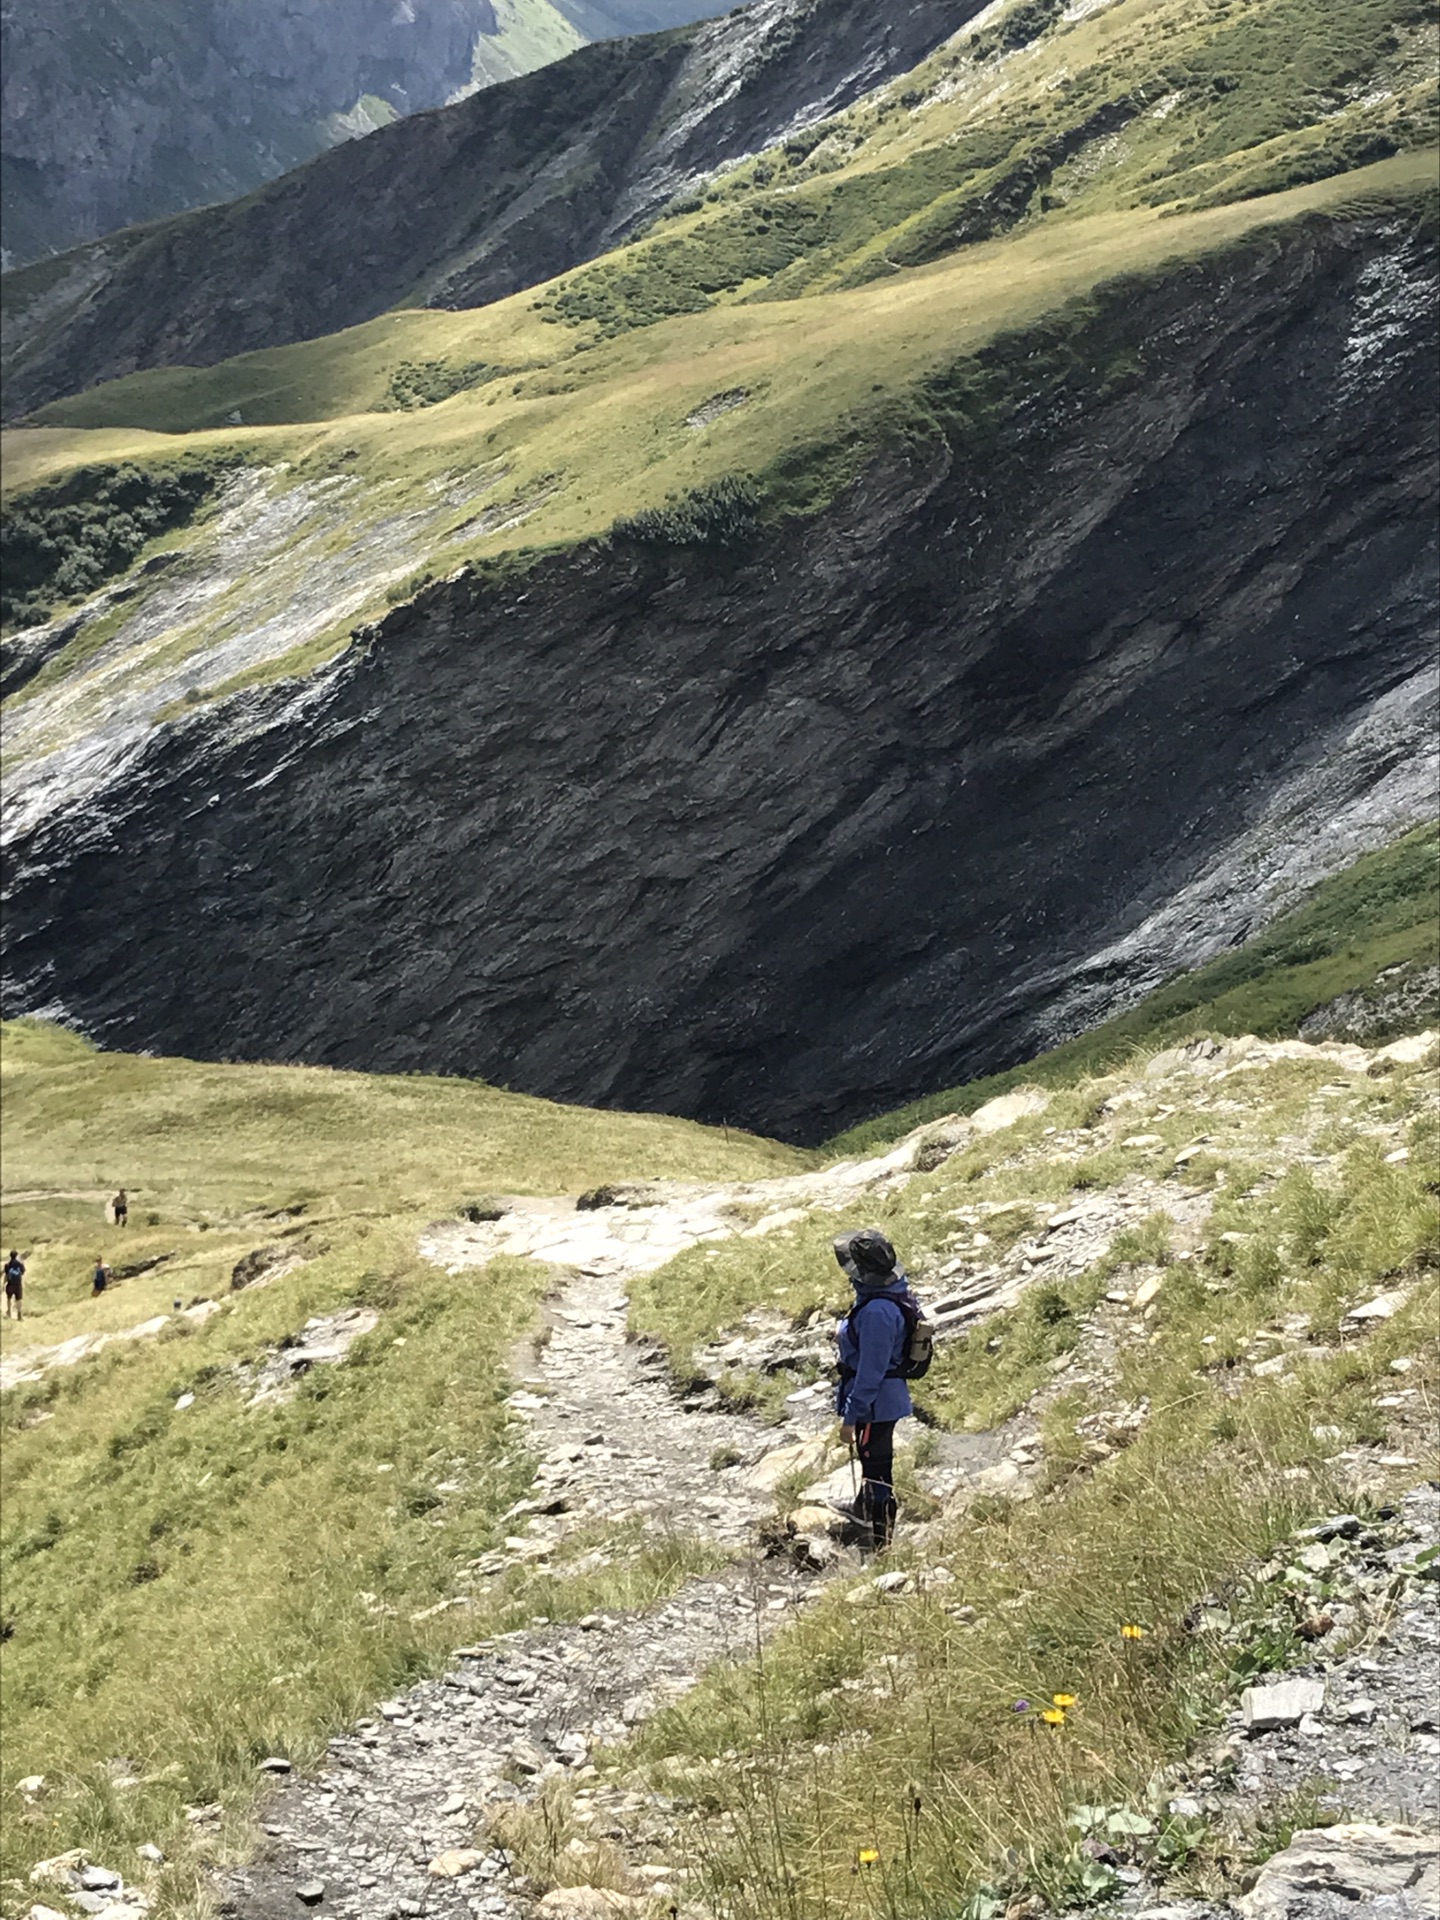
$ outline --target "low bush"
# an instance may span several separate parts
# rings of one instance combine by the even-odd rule
[[[5,559],[0,583],[0,622],[6,629],[39,623],[61,603],[83,598],[126,570],[151,540],[188,522],[216,487],[218,470],[200,466],[148,468],[128,463],[117,467],[91,466],[78,469],[59,484],[19,496],[0,513],[0,541]]]
[[[664,507],[646,510],[616,522],[611,537],[644,544],[724,547],[749,542],[758,528],[758,511],[763,497],[760,487],[747,476],[726,476],[713,483],[686,492]]]

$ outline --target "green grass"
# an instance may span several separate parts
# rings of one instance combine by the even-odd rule
[[[575,1190],[617,1177],[758,1175],[803,1166],[804,1157],[769,1143],[651,1116],[589,1114],[462,1081],[194,1063],[102,1053],[56,1027],[19,1021],[2,1030],[6,1186],[0,1237],[27,1259],[25,1322],[3,1324],[4,1352],[171,1316],[159,1337],[123,1342],[6,1393],[3,1500],[5,1781],[43,1772],[49,1784],[34,1817],[6,1819],[0,1877],[22,1878],[32,1861],[76,1845],[130,1863],[136,1843],[157,1839],[171,1856],[160,1911],[177,1911],[194,1896],[205,1861],[244,1844],[257,1760],[274,1751],[313,1762],[327,1735],[439,1659],[458,1634],[652,1598],[709,1558],[688,1543],[618,1542],[614,1567],[580,1577],[534,1570],[498,1582],[468,1613],[414,1617],[466,1590],[468,1563],[506,1532],[499,1517],[529,1481],[529,1460],[504,1408],[508,1346],[527,1328],[547,1273],[526,1261],[452,1278],[418,1259],[421,1230],[481,1191]],[[342,1367],[311,1372],[289,1404],[247,1407],[256,1363],[313,1315],[366,1305],[381,1317]],[[230,1270],[246,1251],[275,1244],[304,1263],[268,1285],[231,1294]],[[87,1270],[97,1250],[119,1271],[163,1255],[161,1264],[90,1299]],[[122,1183],[130,1192],[130,1226],[105,1225],[103,1201]],[[170,1313],[175,1298],[223,1303],[203,1325]],[[188,1824],[185,1805],[223,1804],[219,1826]],[[116,1788],[111,1761],[140,1784]]]
[[[57,1029],[22,1022],[4,1029],[7,1194],[0,1236],[29,1256],[33,1319],[3,1329],[6,1347],[134,1322],[182,1295],[225,1303],[203,1326],[180,1321],[6,1394],[3,1462],[5,1780],[41,1771],[51,1783],[29,1819],[7,1821],[0,1872],[21,1879],[33,1860],[77,1844],[118,1860],[153,1838],[173,1857],[157,1890],[161,1911],[191,1911],[208,1863],[244,1849],[257,1760],[278,1750],[307,1765],[330,1733],[440,1659],[456,1638],[653,1599],[713,1559],[694,1542],[577,1535],[554,1564],[475,1587],[468,1564],[495,1543],[529,1466],[503,1406],[506,1348],[527,1324],[546,1275],[522,1261],[450,1278],[415,1256],[424,1223],[485,1193],[666,1172],[721,1178],[793,1169],[805,1156],[649,1116],[586,1115],[463,1083],[140,1059],[99,1053]],[[1201,1253],[1180,1262],[1156,1221],[1141,1223],[1077,1280],[1038,1282],[1016,1308],[946,1349],[918,1396],[938,1425],[984,1425],[1032,1402],[1044,1427],[1047,1492],[1024,1509],[992,1499],[923,1550],[953,1582],[872,1610],[825,1600],[755,1666],[725,1669],[643,1735],[639,1754],[708,1816],[694,1846],[720,1911],[809,1920],[842,1896],[857,1845],[878,1847],[894,1912],[919,1919],[971,1890],[1013,1841],[1029,1878],[1058,1893],[1074,1865],[1062,1835],[1070,1802],[1124,1802],[1213,1715],[1237,1656],[1178,1628],[1195,1594],[1229,1577],[1314,1506],[1348,1497],[1325,1464],[1335,1446],[1384,1432],[1373,1398],[1391,1357],[1416,1356],[1405,1385],[1435,1391],[1432,1271],[1438,1263],[1434,1066],[1340,1075],[1326,1060],[1282,1060],[1230,1077],[1221,1109],[1169,1083],[1107,1115],[1121,1073],[1056,1093],[1048,1110],[965,1147],[900,1191],[766,1237],[697,1249],[633,1288],[633,1317],[681,1351],[761,1306],[795,1313],[841,1294],[828,1242],[838,1228],[876,1216],[922,1274],[971,1241],[977,1201],[993,1249],[1012,1242],[1107,1155],[1112,1179],[1163,1181],[1180,1143],[1208,1131],[1207,1155],[1184,1178],[1217,1194]],[[308,1318],[349,1304],[380,1315],[343,1368],[313,1371],[286,1405],[247,1407],[256,1362]],[[1052,1359],[1075,1350],[1107,1284],[1162,1264],[1155,1305],[1116,1334],[1114,1379],[1046,1399]],[[1335,1349],[1286,1378],[1235,1384],[1258,1333],[1298,1310]],[[1082,1414],[1146,1395],[1156,1412],[1134,1447],[1095,1473],[1073,1435]],[[1339,1343],[1342,1311],[1380,1285],[1414,1289],[1409,1305],[1355,1351]],[[1083,1700],[1064,1742],[1012,1719],[1010,1700],[1063,1689]],[[230,1295],[227,1275],[241,1252],[275,1243],[305,1262],[268,1286]],[[84,1267],[97,1245],[115,1265],[167,1252],[166,1264],[89,1302]],[[123,1181],[134,1225],[103,1228],[99,1201]],[[1127,1617],[1151,1630],[1138,1657],[1114,1637]],[[1328,1161],[1276,1173],[1306,1138]],[[216,1801],[219,1824],[187,1822],[184,1808]],[[605,1544],[613,1566],[580,1571],[591,1545]],[[1160,1148],[1124,1148],[1132,1130],[1160,1134]]]
[[[598,1113],[513,1094],[477,1082],[429,1076],[383,1077],[321,1069],[203,1063],[102,1052],[62,1029],[22,1020],[5,1024],[0,1059],[5,1115],[5,1191],[0,1237],[26,1250],[27,1321],[0,1327],[0,1349],[128,1326],[169,1308],[174,1296],[224,1293],[235,1261],[259,1244],[324,1242],[334,1219],[353,1227],[427,1209],[445,1216],[478,1193],[575,1192],[618,1178],[740,1178],[789,1171],[807,1164],[807,1156],[770,1142],[658,1116]],[[166,1254],[165,1264],[93,1302],[87,1277],[97,1250],[114,1265]],[[104,1203],[123,1184],[131,1199],[130,1224],[121,1232],[105,1225]]]
[[[1059,1909],[1119,1890],[1112,1875],[1094,1879],[1071,1819],[1077,1805],[1126,1810],[1150,1823],[1121,1852],[1204,1876],[1211,1897],[1235,1891],[1236,1836],[1168,1821],[1158,1768],[1181,1757],[1258,1671],[1314,1658],[1292,1629],[1327,1590],[1297,1610],[1254,1581],[1255,1566],[1303,1520],[1358,1498],[1337,1453],[1359,1443],[1397,1443],[1377,1399],[1393,1388],[1392,1359],[1410,1359],[1403,1383],[1417,1392],[1404,1440],[1420,1460],[1392,1477],[1399,1488],[1434,1470],[1432,1402],[1440,1382],[1434,1270],[1440,1262],[1433,1066],[1349,1083],[1353,1124],[1409,1127],[1411,1164],[1391,1164],[1371,1138],[1322,1169],[1300,1169],[1223,1203],[1199,1259],[1167,1265],[1153,1309],[1117,1330],[1114,1379],[1044,1398],[1047,1359],[1074,1346],[1077,1322],[1094,1314],[1099,1288],[1130,1261],[1166,1259],[1165,1235],[1147,1224],[1093,1273],[1061,1289],[1039,1282],[1018,1310],[987,1322],[961,1350],[945,1391],[992,1419],[1029,1400],[1041,1417],[1045,1471],[1037,1497],[1023,1504],[992,1497],[956,1511],[923,1543],[903,1532],[891,1566],[933,1572],[912,1591],[860,1606],[834,1591],[753,1664],[711,1672],[697,1691],[644,1729],[626,1765],[687,1810],[677,1848],[697,1862],[701,1903],[726,1920],[816,1920],[851,1908],[862,1850],[879,1856],[863,1883],[870,1910],[897,1920],[997,1911],[1014,1895],[1037,1892]],[[1325,1067],[1288,1062],[1228,1084],[1268,1165],[1317,1099]],[[1075,1436],[1085,1413],[1144,1398],[1152,1409],[1135,1442],[1096,1467]],[[1259,1336],[1296,1312],[1307,1316],[1324,1345],[1284,1378],[1250,1376],[1247,1364],[1278,1348]],[[1341,1339],[1337,1310],[1384,1285],[1410,1291],[1408,1303],[1377,1334]],[[1220,1589],[1228,1595],[1221,1631],[1186,1626],[1197,1597]],[[1062,1728],[1040,1726],[1034,1709],[1058,1693],[1078,1696]],[[1031,1186],[1047,1190],[1043,1136],[1029,1138]],[[902,1201],[892,1211],[892,1231],[924,1235]],[[1284,1841],[1254,1834],[1256,1856]],[[1127,1623],[1145,1630],[1138,1644],[1121,1638]]]
[[[1440,962],[1440,826],[1427,823],[1319,885],[1308,899],[1246,945],[1157,989],[1131,1010],[1015,1068],[945,1089],[849,1129],[828,1143],[827,1151],[847,1155],[876,1151],[924,1122],[952,1112],[962,1114],[1023,1082],[1062,1087],[1115,1066],[1139,1049],[1154,1048],[1198,1033],[1290,1035],[1308,1014],[1344,993],[1371,986],[1382,971]]]

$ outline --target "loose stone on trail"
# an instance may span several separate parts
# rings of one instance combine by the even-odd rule
[[[1247,1731],[1258,1732],[1299,1724],[1305,1716],[1317,1714],[1323,1709],[1325,1694],[1324,1681],[1301,1679],[1246,1689],[1241,1698],[1241,1709]]]

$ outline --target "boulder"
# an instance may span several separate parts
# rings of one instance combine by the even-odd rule
[[[800,1496],[805,1510],[825,1509],[837,1525],[843,1527],[844,1513],[852,1504],[856,1496],[858,1485],[858,1469],[847,1459],[823,1477],[805,1488]]]
[[[1397,1040],[1377,1050],[1374,1058],[1400,1064],[1415,1064],[1424,1059],[1436,1045],[1438,1036],[1434,1030],[1427,1030],[1422,1033]]]
[[[979,1133],[989,1133],[1005,1129],[1023,1118],[1045,1111],[1050,1103],[1050,1095],[1040,1088],[1026,1087],[1001,1095],[985,1103],[970,1116],[970,1125]]]
[[[555,1888],[539,1901],[538,1912],[549,1920],[615,1920],[616,1916],[637,1914],[647,1906],[644,1896],[632,1896],[609,1889],[594,1887]]]
[[[271,1245],[255,1249],[240,1259],[233,1268],[230,1281],[232,1291],[239,1291],[251,1286],[268,1274],[269,1270],[292,1258],[293,1250],[283,1245]]]
[[[1404,1303],[1406,1296],[1404,1292],[1398,1291],[1381,1294],[1347,1312],[1344,1319],[1354,1322],[1369,1322],[1389,1319]]]
[[[791,1511],[786,1517],[786,1525],[796,1536],[806,1536],[818,1534],[839,1534],[844,1530],[845,1516],[828,1505],[807,1503]]]
[[[1440,1904],[1440,1837],[1413,1827],[1355,1823],[1295,1833],[1289,1846],[1266,1862],[1252,1891],[1234,1903],[1247,1920],[1284,1920],[1285,1916],[1301,1910],[1308,1896],[1328,1897],[1358,1913],[1370,1909],[1357,1903],[1384,1899],[1397,1902],[1399,1913],[1434,1914]]]
[[[816,1572],[824,1571],[836,1561],[837,1549],[834,1541],[827,1532],[815,1532],[800,1536],[794,1541],[793,1556],[796,1563],[802,1570]]]
[[[88,1863],[89,1856],[84,1849],[73,1849],[39,1862],[30,1870],[29,1878],[32,1885],[54,1887],[65,1891],[78,1886],[80,1870]]]

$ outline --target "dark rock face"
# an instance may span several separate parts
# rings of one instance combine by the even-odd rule
[[[1434,240],[1394,216],[1312,222],[1104,297],[1086,322],[991,350],[997,380],[1013,365],[1017,403],[978,421],[958,408],[920,451],[873,468],[822,518],[767,531],[744,555],[613,543],[541,560],[519,581],[456,580],[397,612],[320,687],[272,689],[159,736],[98,810],[53,813],[17,851],[7,918],[10,1011],[56,1004],[114,1045],[479,1074],[529,1092],[722,1118],[805,1140],[930,1089],[1026,1055],[1088,979],[1092,1018],[1181,954],[1178,934],[1094,977],[1094,960],[1230,854],[1288,783],[1307,776],[1321,796],[1303,831],[1316,837],[1399,774],[1416,738],[1401,726],[1327,773],[1335,743],[1422,676],[1434,658],[1436,370],[1426,277]],[[1274,912],[1237,862],[1203,935],[1213,951]]]
[[[241,352],[311,338],[373,317],[396,305],[477,306],[539,282],[605,250],[694,179],[906,71],[979,10],[983,0],[916,0],[880,8],[870,0],[757,0],[757,4],[699,28],[584,48],[564,61],[334,149],[235,205],[208,209],[118,236],[67,256],[68,276],[53,263],[7,276],[5,418],[16,418],[53,399],[138,369],[172,364],[207,365]]]
[[[97,7],[92,0],[49,0],[43,9],[6,8],[3,17],[3,122],[7,250],[23,260],[132,223],[246,191],[329,144],[322,122],[370,93],[400,112],[439,104],[469,81],[475,39],[498,28],[492,0],[424,0],[401,8],[389,0],[246,0],[244,4]]]

